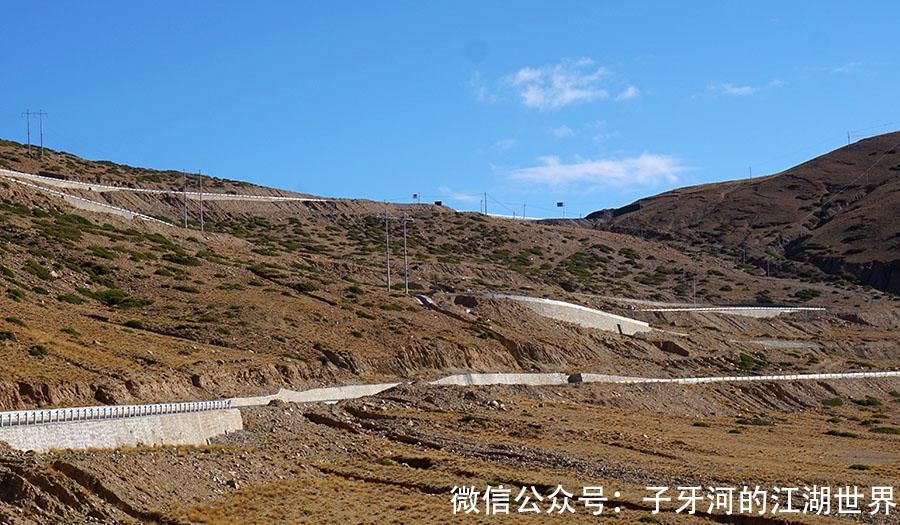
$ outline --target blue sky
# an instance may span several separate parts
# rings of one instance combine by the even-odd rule
[[[900,4],[896,2],[579,2],[123,2],[5,2],[0,21],[0,136],[24,142],[24,109],[46,110],[46,145],[88,157],[150,167],[193,170],[321,195],[407,201],[413,192],[461,209],[479,209],[481,193],[488,192],[490,211],[546,216],[557,214],[553,203],[565,200],[569,216],[629,203],[637,198],[682,185],[744,177],[774,172],[846,143],[848,130],[854,138],[900,128],[897,100],[900,76],[896,55]]]

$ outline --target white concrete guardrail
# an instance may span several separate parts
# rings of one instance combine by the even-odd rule
[[[232,400],[205,401],[135,405],[115,405],[84,407],[0,412],[0,428],[16,426],[35,425],[128,418],[148,416],[192,413],[219,410],[226,410],[232,407]]]
[[[202,192],[143,188],[138,188],[60,179],[33,174],[4,169],[0,169],[0,174],[14,179],[26,179],[57,187],[84,190],[94,192],[112,192],[116,191],[138,193],[177,195],[185,195],[189,198],[196,199],[201,197],[205,200],[227,200],[303,202],[326,202],[328,199],[300,197],[291,197],[241,194],[209,192]]]
[[[274,400],[280,400],[285,402],[304,403],[322,402],[327,403],[335,403],[342,400],[370,396],[397,386],[402,383],[389,383],[350,385],[320,388],[303,391],[297,391],[281,389],[274,395],[230,399],[231,406],[240,407],[265,405]]]
[[[298,392],[284,389],[273,395],[208,401],[138,405],[117,405],[0,412],[0,439],[16,449],[43,452],[53,449],[111,448],[120,446],[151,445],[203,445],[215,436],[243,429],[238,407],[261,406],[277,399],[287,402],[308,403],[334,403],[341,400],[370,396],[397,386],[402,383],[380,383],[321,388]],[[568,383],[650,384],[657,383],[694,384],[722,382],[819,380],[900,377],[900,371],[869,372],[678,378],[645,378],[598,374],[532,373],[471,373],[451,375],[428,383],[439,386],[520,385],[560,385]]]
[[[487,297],[510,300],[523,304],[540,315],[562,321],[577,324],[581,326],[613,332],[625,335],[648,332],[652,330],[649,324],[645,322],[587,307],[580,305],[557,300],[505,294],[488,294]]]
[[[661,383],[692,384],[730,382],[769,381],[791,381],[837,379],[879,378],[888,377],[900,377],[900,371],[885,371],[881,372],[830,373],[810,374],[791,374],[748,376],[724,376],[681,378],[650,378],[614,376],[599,374],[575,374],[570,378],[570,382],[598,382],[631,384],[644,383]]]
[[[16,183],[43,192],[58,196],[83,208],[94,211],[113,213],[130,219],[135,218],[168,226],[174,226],[169,223],[156,218],[123,208],[72,195],[66,193],[23,181],[15,178],[9,178]]]
[[[808,312],[815,312],[826,311],[826,309],[821,307],[793,307],[765,306],[743,307],[739,306],[731,307],[723,306],[721,307],[676,307],[640,309],[641,312],[682,312],[705,313],[718,313],[761,318],[775,317],[779,315],[787,313]]]
[[[350,385],[312,389],[304,391],[280,390],[275,395],[204,401],[148,404],[142,405],[112,405],[0,412],[0,428],[23,425],[36,425],[126,418],[223,410],[234,408],[266,405],[273,400],[301,403],[334,402],[374,395],[402,384],[398,382],[389,383]],[[428,383],[434,385],[479,386],[490,385],[529,385],[542,386],[584,382],[635,383],[666,383],[693,384],[723,382],[769,381],[787,381],[900,377],[900,371],[794,374],[743,376],[720,376],[681,378],[649,378],[586,373],[569,374],[563,373],[470,373],[450,375]]]
[[[569,374],[561,373],[487,373],[483,374],[475,373],[467,373],[448,376],[431,382],[428,384],[437,385],[474,386],[497,385],[559,385],[569,383]]]

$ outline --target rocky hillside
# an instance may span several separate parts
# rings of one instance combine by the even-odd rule
[[[619,209],[598,211],[587,217],[591,226],[663,239],[672,239],[703,247],[710,253],[721,253],[771,272],[802,277],[829,277],[863,283],[884,291],[900,295],[900,225],[897,221],[900,209],[900,131],[859,141],[777,174],[765,177],[683,188],[643,199]]]
[[[896,323],[888,299],[845,282],[834,285],[768,277],[758,269],[705,253],[703,246],[680,249],[630,235],[491,218],[425,205],[389,205],[357,200],[249,202],[210,199],[205,205],[206,233],[197,231],[198,203],[189,200],[190,229],[178,228],[183,212],[181,196],[51,185],[51,181],[72,180],[123,187],[178,188],[180,173],[133,168],[84,160],[67,153],[49,152],[42,161],[29,157],[23,145],[5,142],[0,156],[8,169],[49,174],[45,184],[26,185],[9,176],[0,176],[0,408],[194,399],[273,392],[283,386],[299,389],[328,384],[431,377],[461,370],[494,371],[532,370],[662,374],[736,372],[749,366],[773,369],[815,370],[876,365],[892,358],[883,345]],[[625,313],[633,307],[608,301],[610,296],[662,301],[755,302],[764,292],[772,301],[826,305],[834,312],[811,322],[828,333],[822,356],[776,352],[762,360],[742,357],[760,349],[750,344],[734,343],[735,335],[805,337],[811,323],[797,318],[768,323],[728,321],[728,334],[713,322],[678,344],[683,351],[677,356],[662,350],[665,333],[641,339],[587,330],[545,319],[504,301],[478,299],[476,306],[456,304],[459,294],[487,291],[553,297]],[[392,221],[393,288],[385,288],[384,223],[378,215],[410,216],[408,248],[411,296],[403,293],[401,225]],[[213,179],[210,191],[265,195],[288,194],[243,183]],[[121,207],[158,218],[164,222],[148,222],[103,212],[87,202]],[[858,310],[869,304],[881,304],[886,322],[861,318]],[[429,308],[413,295],[428,294],[439,308]],[[853,327],[869,326],[865,337]]]

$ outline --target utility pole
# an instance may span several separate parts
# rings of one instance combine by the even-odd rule
[[[696,296],[697,276],[695,272],[692,277],[692,300],[696,305]]]
[[[488,208],[487,195],[485,191],[484,194],[484,214],[487,215],[488,215]]]
[[[847,133],[847,144],[850,145],[851,141],[851,134],[849,130]]]
[[[205,232],[204,216],[203,197],[203,179],[202,170],[198,171],[199,177],[199,199],[200,219],[200,223],[201,233]]]
[[[31,154],[30,133],[30,118],[34,113],[30,112],[30,109],[26,109],[26,112],[22,113],[26,120],[26,129],[27,145],[28,155],[30,158]]]
[[[522,212],[522,219],[524,220],[526,217],[526,205],[527,204],[523,203]]]
[[[403,226],[403,244],[404,266],[404,286],[406,295],[409,295],[409,274],[408,261],[407,238],[407,222],[414,220],[405,216],[404,216],[402,220]]]
[[[386,214],[384,216],[378,217],[384,220],[385,235],[386,257],[386,277],[387,289],[389,293],[391,289],[391,279],[390,256],[390,243],[389,224],[389,220],[395,219],[394,218]]]
[[[40,141],[40,158],[43,158],[43,134],[42,117],[48,114],[42,111],[44,110],[40,110],[35,114],[39,116]]]
[[[752,166],[750,166],[749,169],[749,178],[752,179],[753,177]]]
[[[182,169],[183,181],[183,214],[184,228],[187,229],[188,227],[188,213],[187,209],[188,205],[187,200],[187,179],[186,172]]]

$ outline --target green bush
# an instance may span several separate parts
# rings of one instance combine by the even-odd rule
[[[30,259],[25,265],[25,270],[35,276],[43,280],[51,280],[52,278],[51,272],[46,268],[36,261]]]
[[[125,324],[123,325],[129,328],[142,329],[144,328],[142,321],[138,320],[129,320],[122,324]]]
[[[119,289],[112,288],[108,288],[98,291],[80,290],[80,292],[97,300],[107,306],[123,309],[133,308],[146,306],[153,303],[150,300],[130,298],[127,293]]]
[[[828,407],[838,407],[843,405],[844,404],[842,399],[835,397],[836,398],[831,398],[823,400],[822,404]]]
[[[857,434],[850,432],[834,430],[830,430],[824,433],[830,436],[850,438],[857,438],[858,436]]]
[[[201,266],[202,264],[201,260],[197,259],[197,258],[185,255],[170,253],[166,253],[168,254],[163,255],[163,259],[172,263],[184,266]]]
[[[45,346],[41,345],[34,345],[29,349],[28,353],[32,356],[41,358],[49,354],[48,350]]]
[[[298,283],[291,285],[291,288],[301,293],[310,293],[318,290],[318,286],[311,282],[304,282],[302,283]]]
[[[856,399],[852,402],[860,406],[881,406],[882,402],[878,399],[871,396],[867,396],[863,399]]]
[[[57,299],[58,301],[71,304],[79,305],[84,303],[84,299],[78,295],[72,294],[64,294],[58,296]]]
[[[756,416],[752,418],[741,418],[736,420],[736,423],[741,425],[760,426],[772,426],[775,424]]]

